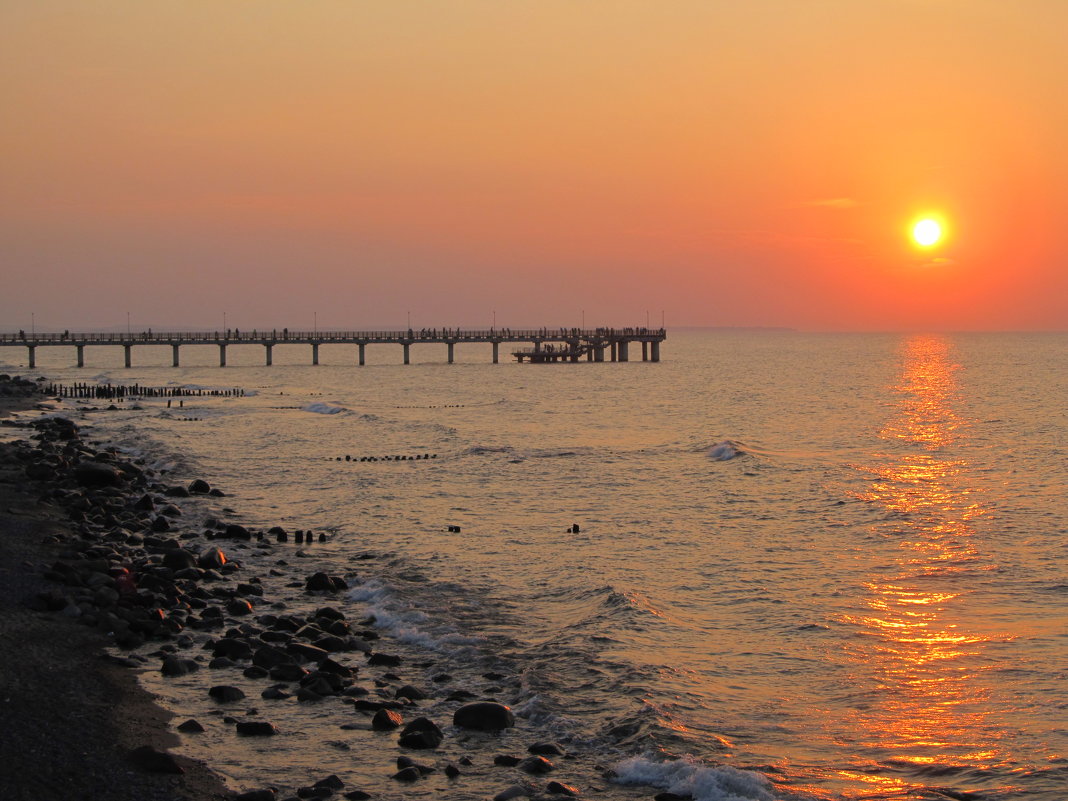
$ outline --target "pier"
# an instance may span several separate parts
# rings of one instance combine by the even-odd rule
[[[238,330],[203,332],[70,333],[35,333],[0,334],[0,347],[22,347],[28,349],[28,367],[35,368],[37,347],[74,347],[77,367],[84,367],[86,347],[123,347],[125,367],[131,368],[133,347],[147,345],[172,347],[172,367],[180,367],[180,347],[187,345],[205,345],[218,347],[220,368],[227,365],[227,348],[252,345],[264,348],[264,364],[271,367],[275,345],[304,345],[310,347],[311,365],[319,365],[320,347],[355,345],[354,364],[362,367],[366,361],[366,348],[371,345],[401,346],[403,364],[410,364],[410,349],[413,344],[435,343],[444,345],[447,363],[454,363],[456,345],[482,343],[492,345],[492,363],[498,363],[500,345],[527,345],[511,352],[518,362],[546,363],[566,361],[625,362],[630,361],[631,345],[641,346],[641,361],[656,362],[660,361],[660,345],[666,338],[665,328],[629,328],[558,328],[522,329],[494,328],[487,329],[431,328],[385,331],[323,331],[303,332],[280,329],[243,331]]]

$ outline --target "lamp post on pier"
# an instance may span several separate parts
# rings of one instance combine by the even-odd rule
[[[35,313],[31,311],[31,337],[35,337]]]
[[[130,313],[129,311],[126,312],[127,320],[127,333],[129,339],[131,335]]]

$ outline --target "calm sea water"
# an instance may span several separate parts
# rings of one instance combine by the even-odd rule
[[[42,350],[40,371],[58,379],[237,387],[256,392],[243,398],[189,401],[182,410],[146,400],[143,410],[89,415],[98,435],[150,453],[184,477],[201,476],[229,492],[226,501],[248,523],[330,531],[318,558],[356,576],[349,605],[376,614],[380,625],[470,683],[494,665],[519,678],[502,691],[534,728],[603,756],[627,780],[686,784],[701,799],[794,797],[898,798],[934,787],[986,798],[1064,799],[1068,787],[1068,419],[1068,337],[1061,335],[822,335],[671,331],[660,364],[492,365],[488,346],[457,347],[458,364],[445,365],[444,346],[417,346],[406,368],[397,347],[370,347],[368,366],[355,368],[355,347],[323,347],[321,366],[312,368],[306,346],[276,347],[271,369],[257,346],[230,347],[230,367],[219,370],[214,349],[183,348],[181,370],[168,368],[170,349],[136,348],[134,369],[120,368],[121,350],[87,349],[88,368],[73,369],[73,349]],[[719,765],[761,770],[778,785],[726,788]],[[231,776],[252,775],[254,755],[235,753],[224,760]],[[365,550],[379,555],[372,570],[351,560]],[[381,457],[425,455],[436,459],[393,461]]]

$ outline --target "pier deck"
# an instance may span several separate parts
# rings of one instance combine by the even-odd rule
[[[469,343],[487,343],[492,345],[492,362],[498,364],[500,344],[529,343],[530,347],[512,352],[521,363],[520,353],[533,362],[564,361],[560,358],[547,358],[546,353],[569,354],[567,361],[579,361],[578,354],[593,362],[629,362],[630,344],[641,343],[643,361],[659,362],[661,344],[666,338],[665,328],[627,328],[453,329],[449,328],[367,331],[291,331],[287,329],[171,332],[79,333],[35,333],[0,334],[0,347],[25,347],[28,352],[28,367],[35,368],[37,347],[75,347],[78,367],[85,367],[85,347],[123,347],[125,367],[132,367],[132,347],[142,345],[171,346],[173,367],[180,367],[179,351],[182,345],[207,345],[219,347],[219,367],[226,367],[227,347],[241,345],[259,345],[265,349],[265,365],[272,365],[274,345],[303,344],[311,347],[311,364],[319,365],[319,348],[324,345],[357,345],[356,365],[364,366],[367,345],[401,345],[404,364],[410,364],[410,348],[412,344],[431,343],[445,344],[448,364],[454,363],[455,345]]]

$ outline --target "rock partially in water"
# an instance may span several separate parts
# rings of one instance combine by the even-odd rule
[[[475,702],[464,705],[455,711],[453,721],[454,725],[464,728],[486,731],[497,731],[514,726],[515,722],[514,712],[507,706],[494,702]]]

